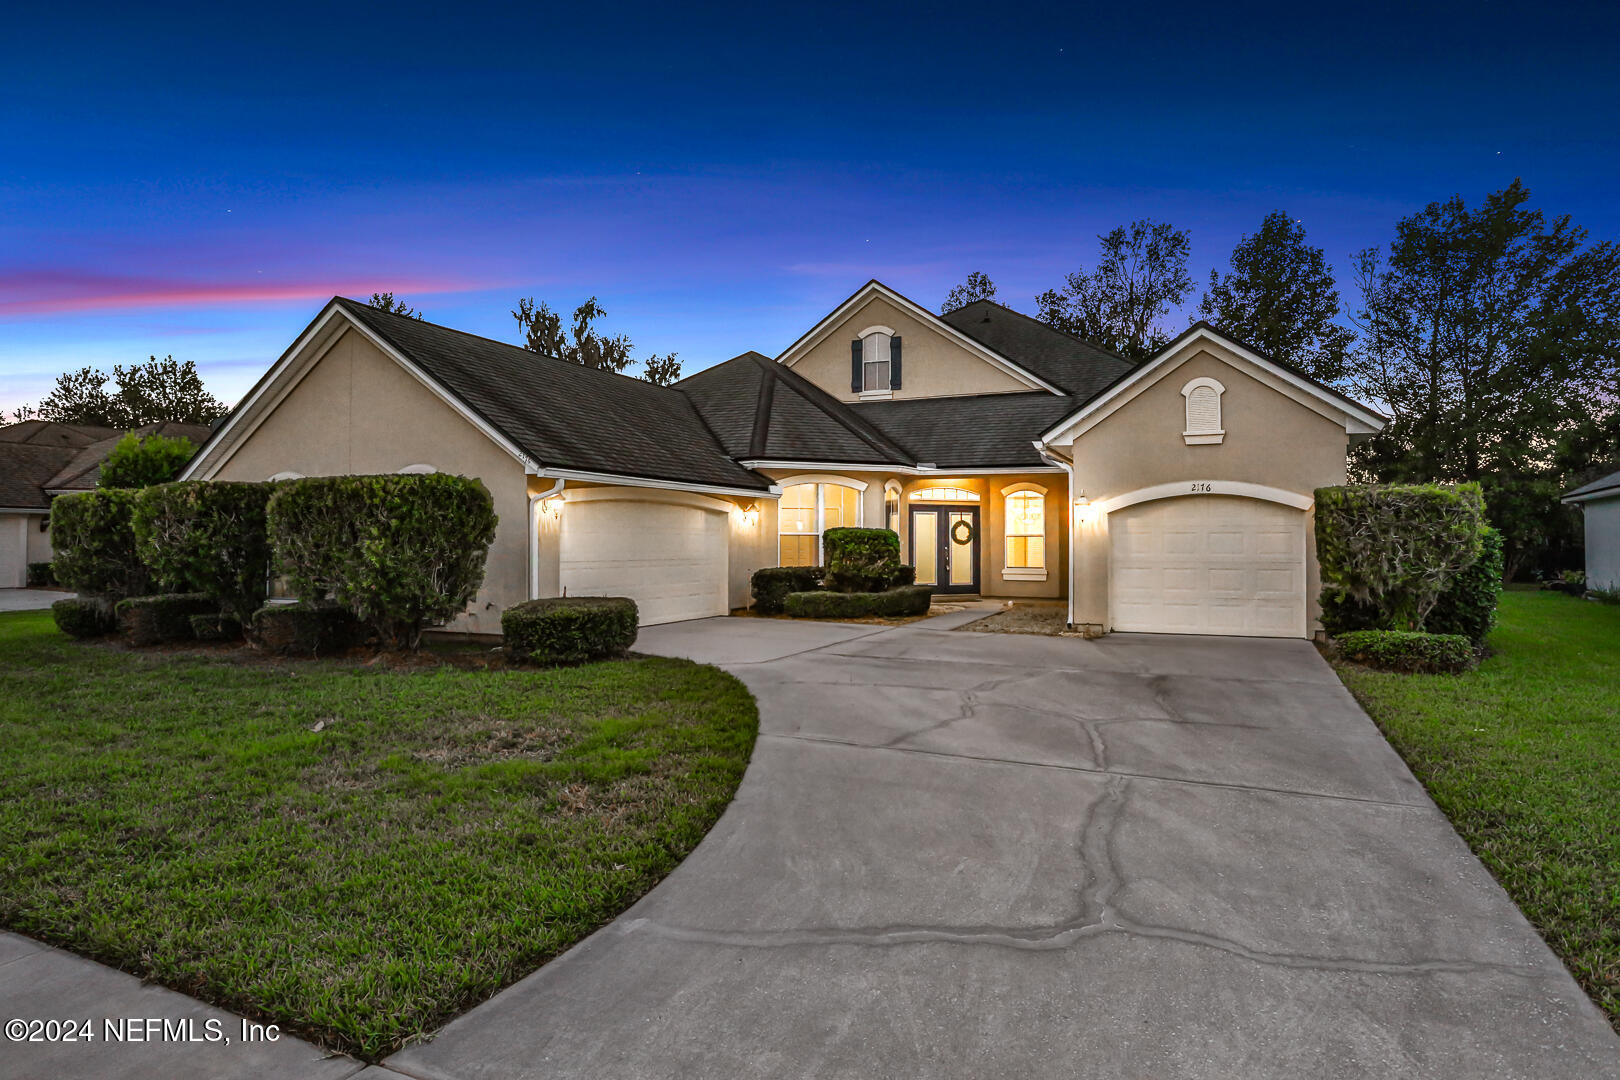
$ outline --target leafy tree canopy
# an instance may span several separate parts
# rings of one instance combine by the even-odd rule
[[[194,454],[196,447],[187,439],[153,435],[142,438],[130,433],[120,439],[101,466],[96,486],[105,489],[128,489],[143,488],[175,480]]]
[[[1257,233],[1245,236],[1232,251],[1229,274],[1211,270],[1209,286],[1199,304],[1198,315],[1271,356],[1329,385],[1343,378],[1354,332],[1336,321],[1340,313],[1340,297],[1323,249],[1306,244],[1304,227],[1279,210],[1265,216]]]
[[[561,316],[543,302],[538,303],[532,298],[519,299],[517,309],[510,311],[525,339],[524,347],[536,353],[615,373],[622,373],[631,363],[632,342],[625,334],[605,336],[596,329],[596,321],[606,317],[606,312],[592,296],[574,310],[571,327],[565,330]],[[661,356],[654,354],[645,360],[642,378],[659,385],[668,385],[680,379],[680,365],[674,352]]]
[[[1158,324],[1172,306],[1180,305],[1194,288],[1186,267],[1190,249],[1189,232],[1143,219],[1100,236],[1099,260],[1094,271],[1079,270],[1068,275],[1062,288],[1037,295],[1038,317],[1051,325],[1133,359],[1147,358],[1172,336]]]
[[[986,274],[976,271],[970,273],[965,281],[951,289],[941,307],[941,314],[945,314],[979,300],[993,300],[998,292],[994,283]]]
[[[420,320],[424,317],[419,311],[410,307],[401,299],[397,299],[392,292],[385,293],[373,293],[367,304],[382,311],[393,313],[406,317],[412,317]]]
[[[26,406],[15,415],[22,420],[24,411],[41,420],[119,428],[131,428],[164,421],[200,424],[210,423],[226,413],[226,407],[206,391],[193,361],[178,362],[170,355],[161,360],[152,355],[148,363],[113,367],[113,388],[108,390],[109,375],[89,366],[59,376],[51,393],[34,410]]]

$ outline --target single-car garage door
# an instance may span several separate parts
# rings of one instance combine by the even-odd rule
[[[567,595],[623,595],[636,600],[643,625],[728,614],[728,516],[721,503],[698,496],[668,502],[651,495],[622,497],[593,488],[570,493],[562,513],[559,559],[560,583]]]
[[[1118,631],[1229,635],[1305,637],[1305,515],[1301,510],[1258,499],[1210,495],[1167,498],[1140,503],[1109,514],[1112,627]]]

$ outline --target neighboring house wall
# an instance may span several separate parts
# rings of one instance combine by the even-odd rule
[[[902,338],[902,388],[892,393],[895,399],[1026,392],[1034,388],[974,354],[933,327],[928,326],[881,298],[873,298],[828,333],[827,337],[790,364],[793,371],[846,403],[861,400],[861,395],[851,392],[851,341],[870,326],[886,326]]]
[[[24,586],[28,547],[28,533],[32,527],[33,515],[21,513],[0,513],[0,588],[15,588]]]
[[[528,598],[528,480],[520,464],[352,329],[340,337],[214,475],[219,479],[261,481],[289,472],[305,476],[393,473],[415,464],[430,464],[438,471],[478,478],[489,488],[500,523],[489,557],[484,585],[468,610],[450,628],[481,633],[500,633],[499,609]]]
[[[1613,590],[1620,589],[1620,496],[1601,499],[1593,499],[1582,504],[1584,519],[1587,583],[1588,588]]]
[[[49,527],[49,518],[48,512],[30,516],[27,533],[27,561],[31,563],[52,561],[54,554]]]
[[[1093,504],[1165,483],[1227,481],[1254,484],[1309,496],[1319,487],[1345,483],[1347,437],[1342,423],[1327,418],[1253,377],[1241,357],[1218,357],[1207,344],[1198,344],[1183,362],[1167,364],[1164,375],[1074,442],[1074,485]],[[1110,540],[1107,515],[1082,507],[1077,514],[1074,622],[1108,625]],[[1181,388],[1198,378],[1212,378],[1226,388],[1220,399],[1224,435],[1219,443],[1186,443],[1186,402]],[[1307,617],[1311,626],[1316,625],[1320,587],[1312,524],[1308,510],[1304,513]]]

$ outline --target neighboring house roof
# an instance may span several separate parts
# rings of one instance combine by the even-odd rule
[[[771,482],[731,460],[684,392],[536,353],[526,349],[381,310],[348,298],[334,298],[334,304],[393,348],[544,467],[623,476],[766,490]]]
[[[1048,382],[1081,399],[1089,398],[1134,368],[1132,362],[1107,350],[1050,326],[1034,318],[989,300],[978,300],[944,314],[941,319],[961,332],[1039,375]]]
[[[749,352],[696,374],[674,386],[691,399],[730,456],[744,462],[791,460],[860,464],[915,464],[915,454],[814,384],[758,352]]]
[[[928,398],[860,403],[851,409],[914,451],[918,461],[930,463],[942,470],[979,467],[988,468],[1010,466],[1042,467],[1049,465],[1032,444],[1035,436],[1068,414],[1075,406],[1075,399],[1040,392],[945,398]]]
[[[92,490],[97,486],[101,465],[126,432],[116,432],[79,450],[69,463],[47,480],[44,486],[52,494],[68,491]],[[140,437],[159,435],[169,438],[185,438],[198,447],[207,441],[212,429],[208,424],[188,424],[173,422],[159,422],[138,427],[129,432]]]
[[[70,424],[34,419],[0,426],[0,443],[22,443],[34,445],[81,448],[101,439],[121,433],[117,429],[90,425]]]
[[[1583,502],[1620,496],[1620,470],[1573,489],[1562,496],[1561,502]]]
[[[126,432],[95,426],[28,421],[0,428],[0,507],[48,510],[51,495],[67,491],[92,490],[96,485],[102,463]],[[170,438],[187,438],[195,445],[201,445],[210,434],[210,426],[164,422],[145,425],[132,430],[138,436],[161,434]]]
[[[73,446],[39,445],[0,439],[0,509],[48,509],[49,501],[45,486],[48,480],[71,461],[78,451]]]

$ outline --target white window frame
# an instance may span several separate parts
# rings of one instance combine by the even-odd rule
[[[900,525],[903,515],[903,505],[902,486],[897,480],[889,479],[884,486],[884,503],[885,527],[890,529],[898,535],[900,531]],[[890,522],[891,506],[894,519]],[[891,495],[893,500],[891,504]]]
[[[416,463],[404,467],[397,471],[400,474],[434,474],[439,471],[436,467],[430,464],[422,463]]]
[[[981,496],[973,490],[953,485],[935,485],[929,487],[916,489],[911,492],[909,498],[913,501],[946,503],[963,502],[981,502]]]
[[[1003,487],[1000,491],[1002,502],[1003,559],[1002,576],[1004,580],[1019,581],[1045,581],[1048,577],[1045,540],[1048,532],[1046,497],[1047,489],[1034,483],[1022,482]],[[1014,567],[1007,564],[1007,540],[1015,535],[1028,536],[1033,534],[1012,534],[1007,527],[1011,517],[1008,507],[1010,497],[1021,493],[1032,493],[1040,496],[1042,513],[1043,566],[1039,567]]]
[[[858,336],[862,343],[862,388],[859,394],[860,400],[879,400],[893,398],[890,344],[896,332],[888,326],[876,325],[862,330]],[[883,378],[875,381],[870,375],[880,364],[883,371]]]
[[[825,519],[826,504],[824,488],[829,485],[849,488],[857,491],[855,528],[862,526],[864,519],[864,492],[868,486],[866,482],[841,476],[818,474],[810,474],[783,478],[775,482],[785,491],[789,487],[811,484],[815,486],[815,532],[784,531],[780,527],[780,510],[778,518],[777,559],[781,566],[780,540],[782,536],[815,536],[814,561],[811,565],[822,565],[822,550],[821,537],[826,528]]]
[[[1225,434],[1223,423],[1223,404],[1224,386],[1214,378],[1203,377],[1191,380],[1182,387],[1180,392],[1184,399],[1184,440],[1187,445],[1221,444]],[[1215,397],[1215,419],[1212,427],[1194,427],[1190,412],[1191,396],[1194,391],[1206,388],[1213,390]]]

